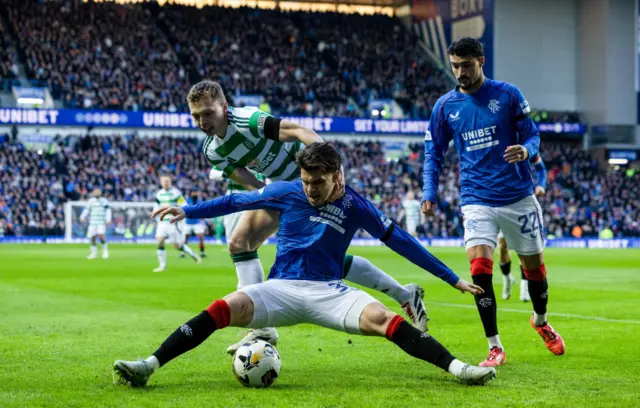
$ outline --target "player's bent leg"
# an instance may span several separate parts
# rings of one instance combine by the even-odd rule
[[[365,287],[377,290],[388,295],[397,301],[401,306],[406,315],[410,318],[413,324],[421,331],[426,332],[428,319],[426,307],[423,302],[424,294],[423,288],[416,284],[410,284],[403,286],[393,278],[364,258],[357,256],[347,255],[345,259],[344,270],[345,275],[344,279],[356,283]]]
[[[515,278],[511,275],[511,260],[508,247],[506,241],[504,237],[499,236],[498,239],[499,256],[500,262],[500,268],[503,275],[503,282],[502,299],[507,300],[511,299],[512,291],[512,286],[515,282]]]
[[[235,292],[220,300],[215,301],[199,314],[175,330],[149,358],[134,361],[118,360],[114,361],[114,370],[113,375],[114,383],[139,387],[145,386],[150,376],[161,367],[177,357],[191,350],[199,345],[217,330],[220,330],[230,325],[243,326],[252,320],[254,309],[251,298],[242,292]]]
[[[264,281],[264,270],[258,256],[257,249],[269,236],[275,232],[278,226],[279,215],[273,212],[264,210],[244,211],[231,235],[228,245],[236,270],[238,277],[238,288]]]
[[[452,374],[462,382],[469,385],[482,385],[496,377],[496,370],[491,367],[475,367],[457,360],[445,347],[432,337],[420,331],[406,322],[402,317],[388,310],[380,302],[373,302],[365,307],[360,317],[360,330],[364,334],[383,336],[394,343],[409,355],[428,362]]]
[[[547,348],[556,355],[561,355],[565,353],[566,347],[563,339],[560,335],[547,321],[548,285],[546,274],[546,268],[544,264],[543,252],[532,255],[519,255],[528,284],[529,292],[533,306],[534,313],[530,320],[531,325],[543,339]]]

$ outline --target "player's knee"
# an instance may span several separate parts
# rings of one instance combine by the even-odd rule
[[[254,304],[250,297],[245,293],[241,291],[236,291],[224,297],[220,302],[224,302],[228,305],[230,316],[229,325],[234,326],[245,327],[250,323],[253,318],[254,312]]]
[[[544,264],[541,264],[540,266],[531,269],[523,268],[524,274],[527,280],[532,281],[536,281],[540,282],[547,278],[546,277],[546,268]]]
[[[388,324],[395,315],[378,302],[374,302],[365,307],[360,317],[360,325],[361,331],[365,334],[375,334],[384,335]]]
[[[233,235],[228,242],[228,248],[231,254],[243,253],[244,252],[249,252],[253,250],[251,247],[249,240],[242,237],[237,236]]]

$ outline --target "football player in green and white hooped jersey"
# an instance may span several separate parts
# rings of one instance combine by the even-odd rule
[[[201,261],[200,257],[196,255],[189,246],[185,244],[185,238],[182,223],[171,224],[166,218],[162,221],[158,220],[156,232],[156,237],[158,245],[157,254],[159,262],[159,266],[152,271],[155,272],[164,272],[166,269],[166,252],[164,246],[166,239],[171,239],[175,248],[183,251],[194,259],[199,264]],[[162,176],[160,180],[162,188],[156,193],[156,209],[168,206],[185,206],[186,202],[181,192],[176,188],[172,186],[171,178],[167,176]]]
[[[261,189],[265,184],[250,171],[254,171],[272,180],[291,180],[299,177],[299,170],[296,163],[296,154],[303,146],[323,141],[313,130],[302,127],[290,121],[277,118],[254,107],[235,108],[228,105],[223,90],[218,83],[205,79],[192,87],[187,98],[191,114],[196,124],[206,135],[202,150],[209,161],[231,179],[249,190]],[[257,248],[278,229],[279,213],[267,210],[244,211],[228,242],[228,247],[235,265],[238,278],[238,288],[264,281],[264,270],[258,258]],[[363,258],[347,255],[345,262],[345,279],[387,294],[399,302],[414,324],[424,332],[427,328],[426,309],[422,301],[423,289],[415,284],[402,286],[394,279]],[[253,330],[239,342],[229,347],[227,351],[232,355],[243,342],[260,339],[276,344],[278,337],[275,328]]]
[[[103,259],[109,258],[108,247],[106,240],[106,228],[111,221],[112,215],[108,200],[101,196],[101,191],[97,188],[92,191],[92,197],[88,201],[88,205],[83,211],[80,216],[80,221],[84,222],[88,215],[89,219],[89,225],[87,233],[87,237],[91,239],[90,255],[86,258],[91,259],[97,258],[97,253],[96,237],[99,237],[102,247],[102,255]]]

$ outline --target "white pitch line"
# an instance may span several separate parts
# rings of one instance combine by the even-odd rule
[[[615,323],[635,324],[640,325],[640,321],[636,320],[612,319],[603,317],[595,316],[589,316],[573,314],[559,313],[553,313],[551,312],[547,315],[553,316],[599,321]],[[476,306],[472,305],[457,304],[449,303],[435,302],[431,302],[427,301],[427,305],[435,305],[448,307],[452,307],[472,309],[476,309]],[[516,309],[500,308],[499,306],[498,311],[501,312],[506,312],[526,314],[532,314],[531,311]]]

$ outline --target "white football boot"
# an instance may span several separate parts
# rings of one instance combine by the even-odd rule
[[[233,355],[243,344],[251,342],[257,340],[262,340],[267,342],[274,346],[277,344],[279,337],[276,328],[264,328],[262,329],[253,329],[249,330],[245,336],[239,341],[229,346],[226,350],[228,354]]]
[[[401,306],[404,312],[410,319],[413,325],[422,332],[427,332],[428,330],[427,324],[429,320],[427,316],[427,309],[423,302],[424,294],[424,289],[420,286],[416,284],[408,284],[404,286],[410,294],[409,299],[406,303]]]

